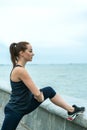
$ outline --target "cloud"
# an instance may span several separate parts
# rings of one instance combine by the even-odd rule
[[[34,41],[34,38],[36,42],[37,41],[44,39],[46,40],[44,41],[60,41],[62,38],[66,40],[68,37],[68,40],[71,36],[76,35],[79,33],[83,32],[83,28],[85,31],[85,27],[87,22],[86,16],[85,18],[86,13],[85,9],[82,7],[85,7],[85,1],[79,1],[79,3],[74,1],[72,2],[66,1],[66,2],[63,1],[61,2],[59,2],[55,0],[54,2],[52,1],[51,0],[49,5],[48,3],[49,1],[45,2],[47,1],[41,2],[44,3],[46,4],[41,4],[41,3],[39,0],[36,5],[32,2],[31,1],[29,6],[29,1],[24,2],[24,5],[26,6],[22,6],[23,1],[21,2],[19,6],[19,2],[15,1],[13,5],[11,1],[9,1],[9,4],[6,5],[10,5],[4,8],[1,8],[0,14],[1,12],[1,25],[0,27],[2,31],[1,35],[0,33],[2,39],[4,39],[4,34],[7,41],[17,40],[18,40],[22,37],[24,39],[28,39]],[[62,3],[63,2],[64,2],[64,3],[62,6]],[[33,6],[30,6],[31,4]],[[58,4],[59,8],[57,6]],[[53,7],[52,5],[53,2]]]
[[[30,42],[37,51],[39,49],[38,48],[42,50],[43,54],[40,52],[43,56],[44,54],[43,50],[45,49],[45,52],[48,56],[51,55],[52,48],[56,51],[54,55],[59,55],[61,56],[67,54],[66,58],[70,54],[74,55],[74,52],[77,51],[82,54],[82,52],[86,46],[87,38],[86,39],[87,29],[87,1],[85,0],[65,0],[67,1],[61,0],[62,1],[54,0],[43,0],[45,1],[37,0],[31,0],[33,1],[25,0],[14,0],[16,1],[9,0],[7,1],[3,0],[0,4],[0,18],[1,16],[0,25],[0,32],[1,30],[0,37],[3,42],[4,40],[4,44],[10,45],[10,43],[14,42],[18,42],[22,40]],[[57,50],[60,52],[62,53],[58,53]],[[48,52],[50,53],[48,55],[47,51]],[[76,50],[75,51],[71,51],[74,50]]]

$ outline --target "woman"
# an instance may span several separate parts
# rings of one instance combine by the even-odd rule
[[[17,127],[19,123],[23,116],[31,112],[37,108],[42,102],[48,98],[49,98],[51,102],[58,106],[59,106],[64,109],[67,110],[68,116],[68,120],[73,120],[76,116],[78,114],[84,112],[85,108],[83,107],[78,107],[75,105],[71,106],[66,103],[59,94],[56,93],[52,87],[46,87],[39,90],[35,83],[33,81],[25,68],[25,66],[28,61],[32,61],[32,59],[34,55],[32,47],[30,43],[26,42],[22,41],[24,42],[14,43],[13,42],[10,46],[10,48],[11,60],[13,64],[13,68],[10,75],[10,81],[12,89],[12,91],[9,102],[6,104],[4,112],[5,112],[5,117],[1,130],[15,130]]]

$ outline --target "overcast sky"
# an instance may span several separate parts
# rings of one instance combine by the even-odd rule
[[[35,55],[35,62],[42,63],[87,63],[87,0],[13,0],[0,0],[0,41],[2,42],[8,46],[13,42],[25,41],[29,41],[32,45],[36,54],[37,54],[37,58]]]

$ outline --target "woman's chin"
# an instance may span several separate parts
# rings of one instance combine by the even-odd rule
[[[29,62],[32,62],[32,59],[30,59]]]

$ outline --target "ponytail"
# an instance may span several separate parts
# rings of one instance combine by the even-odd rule
[[[17,56],[16,51],[17,43],[12,43],[10,46],[10,48],[11,60],[13,64],[13,68],[16,64],[17,60]]]

